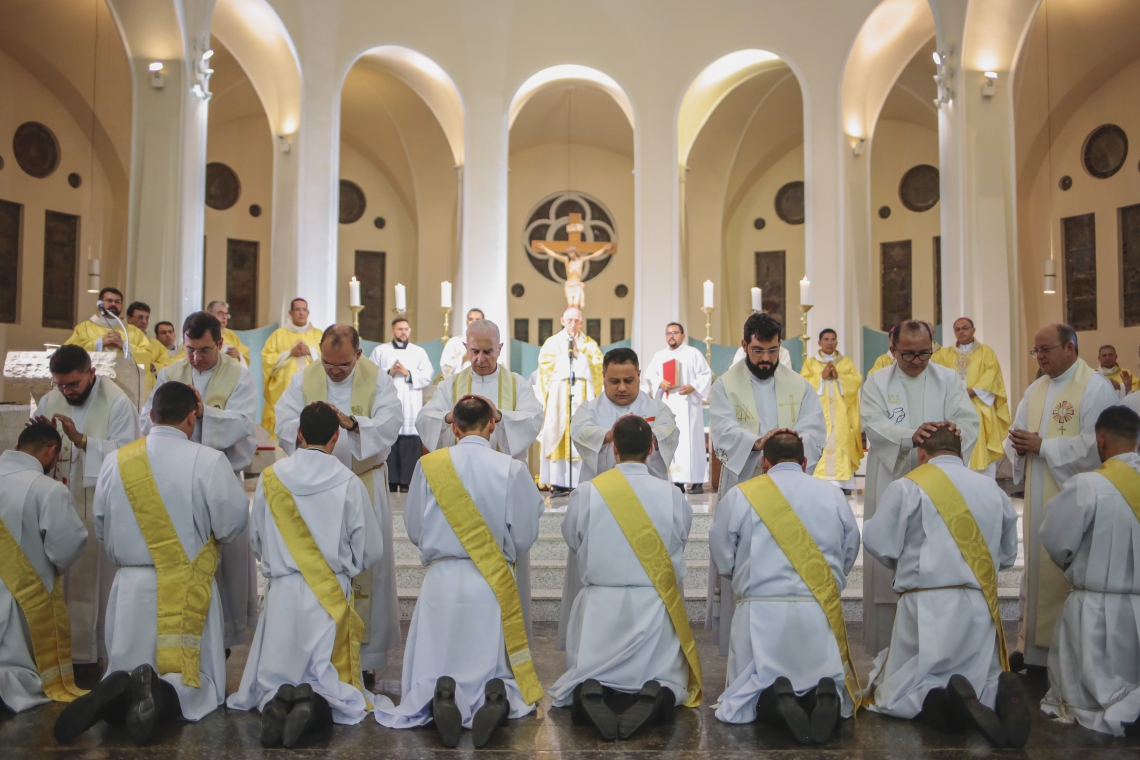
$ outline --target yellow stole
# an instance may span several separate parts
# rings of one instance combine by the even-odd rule
[[[689,668],[688,689],[690,695],[685,707],[698,707],[702,700],[702,667],[687,615],[684,599],[677,585],[675,571],[668,551],[658,531],[629,482],[619,469],[615,468],[593,478],[591,482],[602,497],[662,600],[678,637]]]
[[[1140,473],[1119,460],[1108,459],[1096,472],[1106,478],[1121,494],[1132,510],[1136,517],[1140,521]]]
[[[292,495],[275,474],[272,465],[263,472],[263,485],[267,502],[275,524],[306,582],[325,611],[335,621],[336,633],[331,660],[341,682],[348,683],[364,693],[361,675],[360,650],[365,624],[354,608],[351,589],[347,598],[335,574],[332,570],[312,535],[298,509]]]
[[[35,662],[45,694],[53,701],[70,702],[87,693],[74,684],[71,654],[71,635],[70,620],[64,597],[62,578],[56,572],[52,592],[48,592],[40,577],[4,522],[0,519],[0,578],[18,604],[28,622]]]
[[[1072,587],[1065,579],[1064,572],[1045,557],[1037,565],[1037,598],[1035,644],[1041,647],[1050,647],[1055,622]],[[1076,436],[1080,434],[1081,400],[1088,383],[1096,373],[1082,360],[1077,358],[1077,371],[1055,398],[1044,439]],[[1033,469],[1039,465],[1044,469],[1041,505],[1045,505],[1061,491],[1044,460],[1038,455],[1028,457],[1025,479],[1025,512],[1023,518],[1026,529],[1032,524],[1031,509],[1033,498]],[[1032,385],[1029,395],[1027,413],[1029,431],[1039,431],[1049,384],[1048,378]],[[1026,541],[1026,565],[1028,570],[1031,551],[1037,548],[1037,541]]]
[[[724,389],[729,400],[732,404],[739,424],[759,436],[760,432],[759,428],[760,422],[751,383],[752,374],[746,365],[747,357],[732,366],[722,377]],[[792,428],[796,423],[807,381],[794,371],[778,363],[775,375],[775,394],[777,402],[777,428]]]
[[[461,480],[453,464],[449,448],[442,448],[420,458],[421,467],[441,511],[475,565],[497,597],[501,612],[505,644],[512,669],[524,700],[528,705],[538,702],[544,694],[535,670],[524,623],[521,602],[515,577],[498,543]]]
[[[213,534],[191,562],[188,558],[164,504],[150,465],[144,437],[121,448],[117,453],[120,476],[129,502],[154,563],[157,579],[157,661],[159,674],[181,673],[185,685],[196,688],[201,686],[199,670],[201,639],[210,605],[214,578],[218,564],[218,552]]]
[[[850,652],[840,593],[832,569],[808,530],[770,476],[762,475],[742,483],[738,486],[793,567],[824,611],[837,643],[845,673],[845,685],[857,711],[861,704],[861,689]]]
[[[940,467],[928,463],[913,470],[904,477],[917,484],[930,499],[942,518],[968,566],[978,582],[984,595],[995,625],[1000,664],[1003,670],[1009,670],[1007,645],[1002,625],[997,593],[997,572],[984,537],[973,515],[963,497],[948,475]]]
[[[241,376],[241,364],[222,352],[209,380],[203,402],[205,406],[224,410]],[[167,380],[180,382],[193,387],[192,367],[185,358],[172,363],[166,370]]]
[[[499,410],[515,411],[516,399],[516,381],[512,372],[501,366],[497,369],[499,373],[497,406]],[[471,393],[473,381],[471,366],[456,373],[453,385],[453,404],[457,402],[460,398]]]

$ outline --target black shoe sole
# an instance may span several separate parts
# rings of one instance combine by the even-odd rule
[[[281,745],[283,732],[286,719],[294,700],[294,684],[285,684],[280,687],[271,701],[267,704],[262,713],[260,739],[263,746],[273,748]]]
[[[812,743],[812,733],[810,720],[807,715],[797,702],[795,693],[790,681],[785,677],[780,677],[774,682],[773,687],[776,697],[776,711],[785,726],[799,743],[807,745]]]
[[[947,695],[951,708],[958,713],[960,720],[977,729],[995,747],[999,748],[1007,746],[1007,736],[997,713],[981,704],[970,682],[963,676],[956,674],[951,677],[947,686]]]
[[[148,743],[158,722],[162,706],[158,692],[161,687],[154,683],[158,676],[151,666],[143,664],[137,667],[131,674],[131,702],[127,712],[125,724],[130,740],[139,747]]]
[[[444,746],[451,749],[458,745],[462,727],[462,719],[460,711],[454,700],[456,688],[455,680],[450,677],[445,676],[438,679],[432,704],[432,713],[437,731]]]
[[[314,726],[316,718],[316,698],[310,684],[301,684],[294,687],[292,705],[285,720],[282,735],[282,745],[286,748],[294,748],[305,734]]]
[[[501,679],[494,679],[485,686],[485,700],[483,705],[474,713],[472,721],[472,735],[473,743],[476,748],[485,747],[490,741],[495,730],[505,722],[510,712],[510,708],[505,685]]]
[[[660,706],[662,687],[658,681],[652,681],[645,683],[637,696],[637,700],[618,717],[618,737],[624,740],[630,738],[653,719],[660,710]]]
[[[840,700],[837,688],[833,679],[827,678],[820,681],[816,690],[816,704],[810,716],[810,722],[812,741],[817,744],[826,743],[831,737],[838,722],[840,713]]]
[[[123,713],[129,703],[131,683],[130,674],[124,671],[118,671],[99,682],[90,692],[66,705],[54,725],[53,732],[56,742],[65,743],[73,740],[104,718],[108,712],[119,712],[115,709],[115,703],[120,701]]]
[[[608,741],[613,741],[617,739],[619,722],[618,717],[604,701],[604,691],[602,685],[595,680],[588,680],[581,685],[581,694],[583,711],[590,721],[599,731],[604,739]]]
[[[999,675],[997,705],[999,718],[1005,731],[1007,746],[1015,748],[1023,748],[1027,743],[1032,723],[1032,715],[1027,702],[1023,685],[1017,675],[1011,672],[1004,672]]]

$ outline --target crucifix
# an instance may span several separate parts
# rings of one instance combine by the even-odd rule
[[[531,247],[533,251],[541,252],[563,263],[567,273],[564,285],[568,308],[572,307],[580,309],[584,309],[584,287],[582,281],[583,264],[587,261],[609,254],[616,253],[616,246],[612,243],[602,243],[585,241],[581,238],[585,227],[580,213],[571,213],[566,228],[569,239],[565,241],[545,240],[531,240]]]

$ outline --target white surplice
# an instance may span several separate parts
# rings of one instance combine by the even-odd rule
[[[968,463],[980,429],[980,419],[956,371],[931,363],[916,377],[907,376],[895,363],[871,375],[863,386],[861,405],[861,419],[869,449],[866,462],[865,521],[874,516],[878,503],[889,486],[918,466],[918,454],[913,442],[913,434],[923,423],[949,421],[960,429],[963,457]],[[898,596],[892,587],[891,573],[877,562],[864,562],[864,643],[868,654],[876,654],[889,644]]]
[[[409,539],[418,547],[421,561],[428,568],[412,618],[405,647],[399,707],[377,708],[376,720],[389,728],[410,728],[431,722],[431,704],[437,679],[448,675],[456,681],[455,699],[465,727],[470,728],[473,714],[483,705],[485,683],[498,677],[505,682],[512,720],[532,712],[536,706],[525,704],[507,658],[499,601],[445,517],[418,463],[410,485],[404,517]],[[451,459],[458,475],[509,564],[528,551],[537,538],[544,502],[525,464],[492,449],[486,439],[469,435],[450,448]],[[520,597],[525,610],[529,609],[530,599]]]
[[[646,463],[651,475],[665,480],[669,479],[669,466],[673,459],[680,433],[671,409],[663,402],[654,399],[641,390],[628,406],[618,406],[604,394],[578,407],[571,421],[571,438],[575,448],[582,461],[580,479],[576,484],[589,482],[592,478],[616,466],[612,444],[604,444],[604,438],[619,418],[628,414],[635,414],[649,421],[656,443],[656,450],[651,453]]]
[[[106,655],[104,644],[106,608],[115,570],[96,540],[93,528],[93,505],[94,489],[105,458],[139,437],[138,414],[128,395],[122,393],[111,399],[105,439],[88,435],[86,450],[81,450],[64,437],[60,465],[52,477],[64,478],[75,503],[75,509],[90,533],[84,555],[70,567],[64,578],[65,596],[71,621],[72,651],[75,664],[94,663]],[[113,381],[96,376],[93,390],[83,405],[66,407],[79,433],[87,434],[90,427],[86,420],[97,395],[110,390],[99,387],[105,384],[113,387]],[[52,394],[61,395],[56,389],[41,399],[35,413],[39,415],[45,414],[45,405]]]
[[[421,346],[408,342],[404,348],[398,348],[393,342],[381,343],[372,350],[370,358],[386,375],[398,360],[410,374],[390,376],[399,397],[403,413],[400,435],[418,435],[416,428],[416,419],[423,405],[423,389],[431,384],[434,374],[431,362],[425,350]]]
[[[452,337],[448,339],[441,353],[440,362],[440,372],[444,381],[456,373],[469,365],[465,343],[466,335]]]
[[[224,409],[204,405],[203,418],[197,421],[191,440],[222,452],[226,457],[239,482],[243,479],[242,472],[251,463],[257,447],[255,428],[259,393],[249,369],[242,366],[238,379]],[[258,595],[255,562],[247,535],[242,535],[219,547],[219,566],[217,578],[224,618],[226,648],[248,643],[257,622],[257,605]],[[153,427],[150,416],[155,391],[168,380],[165,368],[158,372],[155,384],[139,416],[140,429],[145,436]],[[215,368],[202,372],[191,367],[191,378],[194,387],[204,399]]]
[[[1140,552],[1140,521],[1118,489],[1099,473],[1084,473],[1070,478],[1059,495],[1047,504],[1039,536],[1043,547],[1075,588],[1066,599],[1055,627],[1048,658],[1050,688],[1040,705],[1047,715],[1073,720],[1086,728],[1122,737],[1125,725],[1140,718],[1140,578],[1135,570]],[[1113,458],[1140,472],[1140,455],[1128,453]]]
[[[892,483],[883,494],[874,516],[864,523],[863,540],[866,551],[893,571],[893,590],[900,593],[890,643],[876,656],[870,679],[875,699],[868,709],[904,719],[914,718],[921,710],[927,693],[934,688],[944,688],[953,674],[967,678],[984,705],[995,707],[998,675],[1002,672],[996,638],[999,634],[981,587],[936,507],[919,485],[905,478]],[[1018,554],[1017,515],[1008,496],[990,477],[971,470],[957,456],[938,456],[929,461],[947,475],[968,506],[988,547],[995,571],[1012,567]]]
[[[717,719],[730,723],[750,723],[756,719],[756,705],[759,694],[781,676],[788,677],[798,695],[815,688],[823,677],[833,679],[841,694],[843,716],[851,716],[854,704],[844,682],[844,665],[835,636],[824,611],[739,487],[732,489],[718,505],[710,535],[710,553],[722,573],[732,576],[733,593],[740,601],[733,617],[727,674],[728,687],[718,698]],[[860,539],[857,521],[843,493],[832,485],[805,473],[798,463],[780,463],[771,468],[768,473],[827,560],[841,593],[859,552]]]
[[[383,556],[371,569],[371,602],[369,619],[366,623],[367,639],[361,647],[361,666],[364,671],[386,667],[389,650],[400,642],[398,601],[393,542],[393,532],[386,467],[381,463],[377,468],[364,474],[361,479],[368,478],[373,507],[383,536]],[[378,372],[375,396],[369,415],[356,416],[360,428],[353,433],[342,429],[333,453],[344,466],[351,468],[353,459],[361,461],[375,457],[384,463],[399,433],[403,418],[400,401],[391,378],[385,372]],[[287,455],[295,451],[300,414],[305,405],[302,388],[303,372],[297,372],[275,406],[278,444]],[[356,369],[339,384],[326,377],[327,401],[343,412],[352,408],[352,388]]]
[[[709,397],[712,381],[712,372],[702,351],[684,344],[676,349],[664,349],[657,352],[643,374],[643,380],[647,391],[653,398],[664,401],[676,418],[679,435],[676,451],[669,469],[669,481],[682,483],[704,483],[708,473],[708,457],[705,444],[705,428],[703,404]],[[672,359],[677,362],[677,374],[675,381],[678,386],[688,384],[693,386],[694,392],[686,395],[660,390],[664,364]]]
[[[74,502],[67,488],[44,474],[40,462],[28,453],[10,450],[0,453],[0,517],[50,595],[54,587],[56,574],[63,572],[83,555],[89,532],[76,513]],[[25,615],[4,582],[0,579],[0,700],[15,713],[51,701],[44,692]]]
[[[255,493],[249,527],[250,545],[260,560],[262,574],[268,579],[264,607],[256,628],[239,689],[226,700],[229,709],[262,710],[284,684],[308,684],[331,705],[334,723],[358,724],[368,711],[365,693],[341,680],[332,660],[337,626],[313,592],[284,541],[267,502],[261,477]],[[275,463],[274,472],[293,497],[299,513],[346,596],[350,595],[352,579],[383,558],[382,535],[365,487],[349,468],[319,449],[303,449]],[[377,697],[368,694],[368,701],[376,704]]]
[[[571,550],[577,553],[581,590],[573,601],[566,634],[567,669],[549,690],[553,706],[570,705],[575,687],[590,678],[621,692],[636,693],[647,681],[656,680],[673,692],[678,705],[688,700],[689,668],[666,607],[602,496],[590,482],[573,491],[561,531]],[[659,533],[672,562],[678,586],[682,591],[686,570],[684,548],[692,522],[692,509],[684,495],[672,483],[653,477],[643,463],[621,463],[616,466],[627,480]]]
[[[108,662],[106,673],[129,671],[146,662],[156,667],[157,613],[157,578],[152,558],[122,484],[116,456],[107,458],[100,473],[94,503],[96,536],[117,568],[107,610],[106,643]],[[212,533],[219,544],[231,541],[243,534],[248,522],[249,500],[222,453],[188,440],[182,432],[170,426],[156,426],[146,437],[146,450],[159,493],[187,557],[193,560]],[[184,686],[181,673],[161,675],[177,690],[183,718],[196,722],[224,703],[226,677],[222,609],[215,581],[201,640],[200,663],[201,688]]]

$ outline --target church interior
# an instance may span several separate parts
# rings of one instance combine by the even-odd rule
[[[149,308],[152,341],[160,319],[176,325],[216,300],[228,303],[230,327],[249,350],[261,421],[262,350],[297,298],[306,300],[312,327],[357,324],[365,356],[392,340],[392,319],[405,318],[438,383],[446,345],[473,308],[500,327],[503,365],[526,379],[539,373],[541,349],[561,328],[569,267],[538,243],[598,252],[581,265],[583,331],[602,349],[633,348],[647,365],[675,321],[719,378],[732,366],[746,317],[761,310],[780,321],[792,368],[799,373],[827,327],[864,378],[889,346],[888,330],[909,319],[930,324],[938,344],[954,346],[953,322],[966,316],[1000,362],[1012,411],[1038,375],[1034,337],[1044,325],[1065,322],[1077,330],[1080,356],[1096,369],[1098,348],[1112,344],[1125,371],[1140,373],[1140,162],[1140,76],[1140,4],[1133,0],[626,0],[429,0],[0,0],[0,349],[4,354],[52,351],[94,313],[101,288],[112,287]],[[510,754],[602,757],[633,750],[701,758],[800,752],[795,742],[766,727],[720,725],[713,717],[726,666],[704,622],[710,531],[717,500],[712,480],[697,497],[683,595],[705,665],[704,704],[665,730],[628,743],[604,743],[547,701],[489,746]],[[548,508],[531,561],[536,667],[545,686],[562,674],[564,656],[553,649],[567,560],[558,525],[567,502],[544,491]],[[842,727],[825,751],[964,757],[989,751],[980,736],[942,736],[912,722],[863,713]],[[198,724],[183,724],[150,747],[151,757],[259,754],[257,715],[223,709]],[[339,726],[309,745],[342,757],[377,752],[414,758],[438,749],[429,731],[388,731],[368,720],[363,727]],[[1051,721],[1036,713],[1030,755],[1107,757],[1140,745]],[[0,706],[0,743],[10,759],[60,753],[50,733],[57,705],[15,714]],[[0,382],[0,440],[10,449],[48,379],[29,380],[10,357]],[[393,494],[400,611],[405,635],[425,572],[399,518],[403,494]],[[1005,634],[1017,640],[1022,563],[997,578]],[[128,758],[141,753],[110,730],[91,732],[65,752]],[[863,621],[862,553],[842,599],[853,642]],[[376,676],[377,691],[400,694],[402,648]],[[246,652],[239,646],[227,664],[228,692],[237,689]],[[269,430],[258,428],[258,458],[281,457]],[[1042,670],[1024,679],[1035,707],[1048,686]],[[865,473],[859,471],[850,500],[861,522]],[[1021,504],[1006,461],[997,467],[999,484]],[[873,659],[855,645],[861,678]]]

